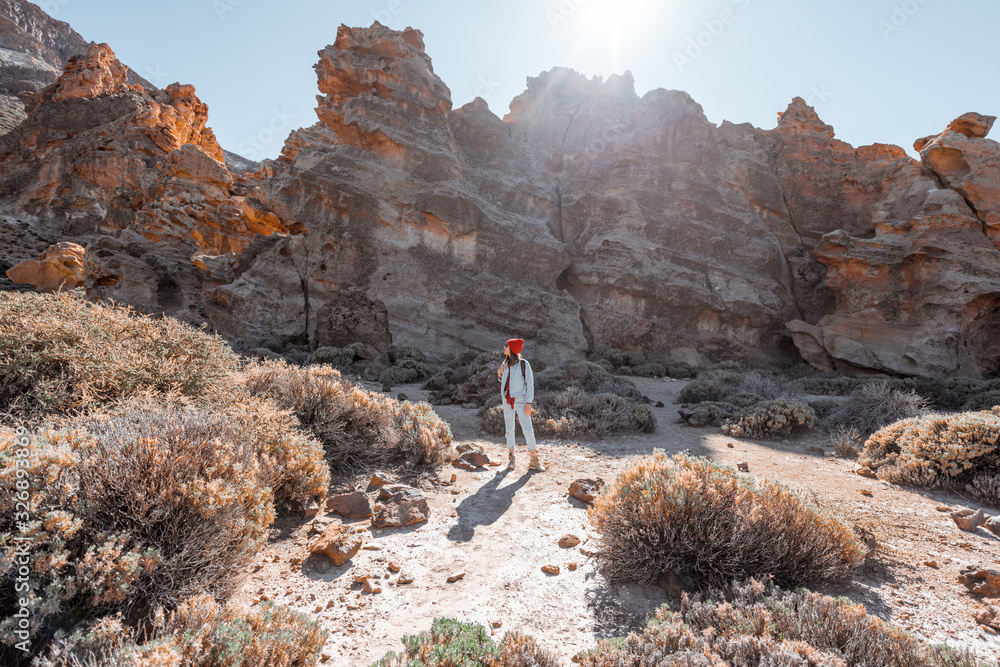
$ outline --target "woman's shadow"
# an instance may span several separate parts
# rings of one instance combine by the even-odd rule
[[[448,532],[448,539],[460,542],[470,541],[474,536],[476,526],[491,525],[511,507],[514,495],[532,476],[531,471],[526,472],[514,483],[499,489],[500,484],[510,473],[510,469],[504,469],[474,494],[467,497],[456,507],[458,521]]]

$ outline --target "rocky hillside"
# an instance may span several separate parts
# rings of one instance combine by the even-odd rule
[[[155,92],[129,85],[116,60],[95,52],[73,66],[113,78],[65,101],[57,91],[72,70],[39,97],[21,128],[0,143],[0,188],[5,204],[54,244],[75,233],[91,258],[84,282],[90,294],[206,322],[231,338],[270,337],[308,347],[366,341],[384,349],[390,342],[417,346],[442,359],[467,348],[491,349],[515,332],[538,354],[559,360],[602,344],[692,363],[729,358],[803,357],[818,366],[918,374],[981,374],[1000,370],[1000,304],[999,145],[985,137],[993,118],[967,113],[940,135],[919,140],[920,162],[895,145],[848,146],[800,99],[794,99],[772,130],[708,121],[699,105],[683,92],[656,90],[639,97],[628,73],[603,81],[558,68],[533,78],[502,120],[480,98],[456,110],[416,30],[393,31],[377,23],[369,28],[340,27],[335,43],[319,52],[317,124],[291,132],[280,157],[249,176],[231,173],[216,145],[190,85]],[[97,144],[112,148],[113,178],[99,177],[85,166]],[[173,140],[157,145],[157,131],[187,118]],[[73,128],[66,138],[45,133],[49,127]]]
[[[56,80],[70,57],[84,52],[89,43],[66,23],[52,18],[36,5],[24,0],[0,0],[0,134],[6,133],[24,118],[24,100]],[[150,90],[154,87],[131,70],[127,74],[129,83],[138,83]]]

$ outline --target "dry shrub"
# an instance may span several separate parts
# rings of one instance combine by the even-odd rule
[[[816,423],[815,413],[810,406],[794,399],[777,399],[758,403],[745,411],[741,415],[722,424],[722,431],[735,437],[763,438],[768,437],[782,437],[794,434],[798,431],[812,428]]]
[[[928,413],[928,401],[912,390],[906,390],[897,388],[887,381],[865,383],[828,417],[830,424],[834,427],[855,428],[862,437],[867,437],[884,426],[900,420]]]
[[[733,579],[771,574],[780,585],[819,583],[843,576],[862,562],[864,552],[852,530],[824,511],[807,504],[790,491],[768,480],[756,483],[708,460],[677,455],[672,460],[660,452],[629,466],[595,502],[589,516],[601,535],[598,565],[609,579],[647,584],[655,581],[669,570],[692,582],[719,585]]]
[[[803,590],[793,592],[781,590],[772,583],[749,580],[713,592],[710,598],[683,595],[676,611],[660,608],[642,633],[633,633],[623,640],[602,641],[596,649],[579,654],[576,659],[582,667],[636,667],[650,665],[661,667],[727,667],[731,665],[746,667],[935,667],[975,667],[979,664],[971,654],[938,646],[931,646],[867,613],[863,605]]]
[[[218,396],[211,406],[212,412],[228,421],[238,433],[238,437],[251,447],[259,461],[261,481],[273,491],[276,505],[305,507],[311,502],[323,503],[332,477],[323,446],[317,439],[302,431],[299,421],[290,410],[277,408],[271,400],[231,391],[226,397]]]
[[[830,396],[847,396],[868,381],[864,378],[853,376],[841,376],[837,377],[804,377],[796,379],[794,384],[803,394]]]
[[[261,481],[259,463],[251,445],[238,437],[238,430],[222,418],[203,412],[166,409],[158,412],[136,410],[110,417],[96,417],[81,422],[82,428],[45,432],[29,439],[29,467],[18,469],[16,453],[25,443],[10,431],[0,431],[0,533],[22,533],[31,539],[29,560],[34,579],[29,606],[33,634],[121,612],[129,624],[141,622],[156,605],[173,606],[192,595],[207,592],[225,599],[239,586],[244,570],[266,540],[266,530],[274,518],[272,492]],[[7,619],[0,627],[10,637],[11,615],[16,607],[12,589],[0,590],[0,615]],[[28,483],[27,517],[17,514],[17,480]],[[13,578],[15,544],[3,546],[3,576]]]
[[[220,607],[210,595],[198,595],[184,602],[165,620],[162,611],[157,616],[154,639],[130,651],[134,667],[293,667],[316,665],[328,634],[317,621],[300,612],[266,601],[250,607]]]
[[[742,394],[753,394],[765,399],[794,398],[801,394],[796,385],[785,376],[775,372],[756,369],[743,371],[736,371],[724,369],[714,369],[699,373],[697,379],[685,386],[678,395],[677,403],[688,404],[707,402],[731,402],[733,397]]]
[[[0,403],[12,412],[28,417],[46,411],[74,411],[91,402],[111,401],[139,390],[175,391],[187,395],[210,393],[223,386],[227,377],[237,367],[237,357],[222,339],[170,318],[157,319],[137,314],[125,306],[90,303],[71,293],[52,294],[0,292]]]
[[[858,457],[863,449],[864,439],[858,430],[852,427],[838,427],[832,431],[829,442],[839,457],[847,459],[854,459]]]
[[[134,647],[135,631],[121,622],[120,616],[102,618],[63,637],[54,639],[47,653],[37,657],[31,663],[33,667],[135,667],[130,655]],[[159,663],[158,667],[165,667],[172,664],[170,661]]]
[[[431,629],[418,635],[403,637],[404,651],[399,654],[391,651],[372,667],[410,667],[416,665],[427,667],[557,667],[558,661],[554,655],[541,649],[533,639],[516,632],[508,632],[498,645],[494,643],[486,629],[482,625],[443,618],[435,618],[432,623]]]
[[[429,404],[396,400],[378,393],[368,391],[342,379],[339,371],[325,367],[298,368],[279,362],[263,362],[248,366],[236,379],[240,388],[252,395],[267,397],[283,409],[290,410],[322,444],[331,467],[339,471],[387,464],[394,461],[403,461],[409,465],[442,463],[451,444],[452,436],[449,425],[439,418]]]
[[[962,407],[962,411],[979,411],[988,410],[995,406],[1000,406],[1000,390],[992,390],[972,395],[966,400]]]
[[[966,490],[981,503],[1000,509],[1000,475],[993,473],[985,473],[974,476],[971,483],[966,485]]]
[[[630,432],[649,433],[655,431],[656,419],[650,407],[611,393],[591,394],[575,386],[563,391],[538,393],[533,404],[532,424],[537,437],[550,437],[570,438],[586,435],[602,437],[609,433]],[[486,433],[494,435],[505,434],[505,426],[502,404],[498,403],[480,409],[481,425]]]
[[[1000,439],[1000,415],[993,412],[968,412],[949,415],[930,414],[903,420],[881,429],[866,440],[860,463],[875,470],[880,478],[888,481],[926,487],[944,486],[969,482],[979,473],[995,473],[998,462],[997,444]]]

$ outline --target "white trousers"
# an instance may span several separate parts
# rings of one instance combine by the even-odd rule
[[[502,405],[506,429],[506,440],[509,451],[515,449],[515,414],[521,425],[529,452],[534,452],[536,449],[536,443],[533,428],[530,417],[528,417],[525,411],[526,402],[524,397],[515,397],[514,402],[514,408],[510,407],[506,400],[502,401]]]

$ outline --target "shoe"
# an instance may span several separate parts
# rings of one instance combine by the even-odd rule
[[[509,461],[507,467],[507,469],[511,469],[511,470],[515,468],[515,456],[513,452],[512,451],[509,455]]]
[[[544,472],[545,469],[540,460],[539,456],[531,457],[528,468],[540,472]]]

